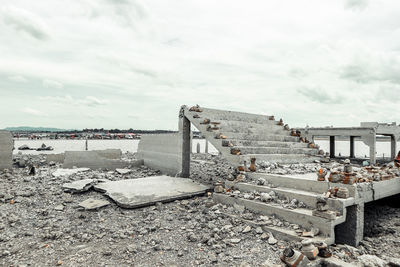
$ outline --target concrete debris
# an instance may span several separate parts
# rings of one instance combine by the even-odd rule
[[[153,177],[123,180],[100,183],[93,187],[97,190],[103,192],[113,200],[120,206],[124,208],[135,208],[152,205],[158,202],[166,202],[189,197],[205,194],[209,187],[197,183],[192,180],[184,178],[177,178],[166,176],[153,176]]]
[[[79,206],[85,209],[86,210],[95,210],[106,206],[110,204],[111,203],[105,200],[95,199],[91,198],[79,203]]]
[[[91,179],[82,179],[84,180],[73,181],[75,182],[67,183],[63,184],[63,187],[64,191],[70,192],[73,193],[79,193],[87,191],[91,188],[92,188],[94,183],[95,183],[95,180]]]
[[[302,247],[301,250],[301,252],[310,260],[315,260],[318,255],[319,251],[317,247],[315,247],[311,239],[306,239],[301,242]]]
[[[116,172],[122,175],[124,175],[129,173],[133,170],[129,169],[122,169],[118,168],[117,167]]]
[[[82,172],[86,172],[90,170],[89,168],[77,168],[73,169],[58,169],[51,174],[55,177],[68,176],[69,176]]]
[[[358,257],[358,261],[359,261],[362,267],[383,267],[387,266],[387,262],[374,255],[369,255],[365,254]]]

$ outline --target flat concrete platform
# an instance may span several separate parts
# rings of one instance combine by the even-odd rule
[[[154,176],[152,177],[114,181],[100,183],[94,186],[95,190],[103,192],[120,206],[124,208],[135,208],[152,205],[158,202],[170,202],[178,199],[182,199],[204,194],[209,188],[190,179],[184,178],[178,178],[166,176]]]

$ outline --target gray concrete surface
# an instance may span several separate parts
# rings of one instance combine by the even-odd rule
[[[12,167],[12,152],[14,145],[13,146],[13,141],[11,133],[7,131],[0,130],[0,170],[7,169],[11,169]]]
[[[141,139],[138,146],[137,158],[143,159],[145,165],[154,169],[159,170],[164,174],[175,176],[182,172],[182,144],[181,135],[178,133],[171,134],[156,134],[142,135]]]
[[[134,208],[151,205],[160,202],[167,202],[204,194],[209,188],[194,181],[186,178],[177,178],[166,176],[152,176],[152,177],[114,181],[100,183],[94,186],[95,190],[102,192],[116,202],[120,206],[124,208]]]
[[[125,161],[118,159],[110,159],[110,157],[115,158],[115,153],[112,149],[110,153],[106,152],[109,150],[103,150],[100,154],[99,151],[65,151],[65,158],[63,168],[86,167],[94,170],[99,169],[103,169],[114,170],[117,168],[124,168],[130,166],[139,166],[143,164],[143,160],[138,160],[133,162],[131,161]],[[105,155],[106,157],[100,156]]]
[[[70,183],[67,183],[63,184],[63,187],[64,191],[75,193],[79,193],[87,191],[92,187],[95,181],[94,179],[84,179],[82,180],[74,181]]]

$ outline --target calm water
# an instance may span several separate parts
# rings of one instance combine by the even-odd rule
[[[15,140],[15,147],[17,148],[25,144],[31,147],[40,147],[43,142],[48,146],[51,146],[55,149],[52,151],[35,151],[29,150],[20,152],[27,154],[56,153],[61,153],[67,150],[77,151],[81,151],[85,150],[85,140]],[[127,140],[88,140],[88,146],[89,150],[96,150],[112,148],[120,149],[124,152],[136,152],[140,140]],[[357,157],[364,157],[365,155],[369,156],[369,148],[362,141],[355,141],[355,153]],[[387,158],[390,154],[390,142],[377,142],[377,156],[381,158],[384,154]],[[341,153],[342,156],[349,156],[349,148],[350,144],[349,141],[336,141],[336,154]],[[195,154],[197,143],[200,143],[200,151],[203,153],[205,149],[205,139],[195,139],[193,141],[192,150]],[[324,151],[329,151],[329,140],[316,140],[316,143],[319,144]],[[209,153],[215,154],[219,152],[209,143]],[[16,149],[13,153],[17,153],[20,151]],[[400,143],[398,143],[398,149],[400,149]]]

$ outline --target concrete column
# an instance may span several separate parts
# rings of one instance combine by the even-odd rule
[[[355,158],[355,154],[354,145],[355,136],[350,136],[350,158]]]
[[[208,147],[209,145],[207,140],[205,138],[205,154],[208,154]]]
[[[181,135],[182,141],[182,168],[181,177],[188,178],[190,175],[190,167],[191,145],[191,123],[184,115],[179,117],[179,131]]]
[[[370,150],[370,163],[372,164],[376,164],[376,133],[375,131],[371,131],[368,135],[365,135],[361,136],[362,140],[365,144],[369,146]]]
[[[397,155],[397,141],[398,137],[396,135],[392,135],[390,136],[391,138],[391,159],[393,160]]]
[[[330,156],[331,158],[335,158],[335,136],[330,136]]]
[[[350,206],[346,208],[346,220],[344,223],[340,224],[335,227],[335,242],[341,244],[345,244],[350,245],[355,247],[359,245],[359,242],[363,239],[364,227],[364,203],[356,205]]]

